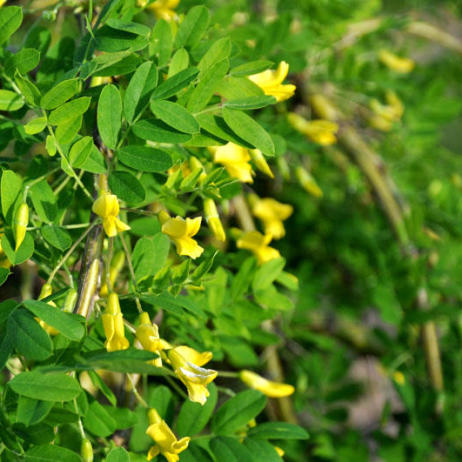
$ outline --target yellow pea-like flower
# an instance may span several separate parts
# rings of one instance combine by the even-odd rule
[[[415,67],[415,63],[412,59],[400,57],[386,50],[381,50],[379,53],[379,57],[380,61],[390,69],[396,72],[401,73],[408,73],[412,71]]]
[[[337,123],[327,120],[322,119],[314,120],[307,120],[295,113],[288,113],[288,122],[298,131],[306,136],[312,141],[321,145],[326,146],[331,145],[337,142],[336,134],[338,131],[339,127]]]
[[[105,313],[102,316],[103,327],[106,338],[105,347],[108,352],[122,350],[129,348],[129,343],[125,336],[125,330],[118,295],[113,292],[109,294]]]
[[[248,149],[231,142],[229,142],[222,146],[212,146],[208,148],[214,157],[214,162],[222,164],[232,178],[236,178],[242,182],[249,183],[253,183],[252,174],[252,168],[250,164],[250,154]]]
[[[109,276],[110,286],[113,287],[118,275],[122,269],[125,261],[125,253],[121,250],[116,252],[113,257],[110,264]],[[100,291],[99,296],[103,297],[107,296],[109,291],[107,282],[105,279],[105,273],[103,270],[103,282]]]
[[[292,84],[288,84],[284,85],[283,82],[287,76],[289,70],[289,66],[287,62],[281,61],[276,70],[266,70],[260,73],[250,75],[248,78],[262,89],[266,95],[274,96],[278,102],[286,100],[293,96],[296,89],[296,86]]]
[[[173,432],[165,421],[160,416],[156,410],[153,408],[148,411],[148,416],[150,424],[145,433],[150,436],[156,444],[150,448],[147,457],[149,461],[161,453],[168,462],[179,462],[179,454],[187,448],[191,437],[184,437],[178,440]]]
[[[272,235],[264,235],[257,231],[250,231],[241,235],[237,242],[237,248],[244,249],[252,251],[255,255],[260,265],[266,262],[274,259],[280,257],[280,254],[278,250],[268,246],[272,239]]]
[[[393,91],[386,91],[386,98],[387,104],[383,104],[375,98],[370,101],[370,107],[374,114],[368,119],[370,125],[378,130],[386,132],[391,130],[393,123],[400,120],[404,112],[404,106],[402,102]]]
[[[288,384],[270,381],[263,377],[251,371],[247,370],[242,370],[239,375],[241,380],[247,385],[251,388],[258,390],[264,394],[269,397],[275,398],[279,398],[288,396],[292,394],[296,390],[292,385]]]
[[[101,196],[97,198],[93,205],[92,210],[94,213],[102,218],[104,229],[108,237],[112,237],[116,236],[118,232],[122,232],[131,228],[118,218],[119,212],[119,203],[116,195],[110,194],[105,192]]]
[[[22,203],[19,207],[15,215],[14,224],[15,251],[17,251],[20,246],[24,240],[26,233],[27,227],[29,220],[29,209],[27,203]]]
[[[225,232],[217,210],[215,202],[211,199],[204,199],[204,210],[207,223],[213,234],[218,241],[225,242],[226,238]]]
[[[200,228],[202,217],[197,217],[193,219],[189,218],[184,219],[178,216],[174,218],[169,218],[162,224],[162,232],[170,237],[175,243],[178,254],[188,256],[194,259],[199,257],[204,250],[192,237],[197,234]]]
[[[273,239],[281,239],[285,234],[285,229],[283,223],[293,212],[293,207],[290,205],[281,203],[271,198],[266,198],[262,199],[258,198],[252,204],[252,213],[263,222],[265,234],[272,236]]]
[[[136,338],[141,344],[144,350],[146,350],[158,354],[160,357],[155,359],[150,363],[157,367],[162,367],[162,360],[160,356],[162,350],[171,347],[167,342],[160,338],[157,325],[151,322],[148,312],[142,312],[140,315],[140,323],[136,330]]]
[[[200,353],[192,348],[185,346],[178,346],[168,351],[168,357],[177,376],[183,383],[186,387],[188,391],[188,395],[190,400],[204,405],[210,393],[206,386],[213,381],[217,377],[217,372],[213,370],[201,367],[212,359],[212,352],[206,352]]]

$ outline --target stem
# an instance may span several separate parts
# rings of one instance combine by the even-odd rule
[[[187,395],[178,385],[171,377],[166,375],[165,377],[164,375],[165,380],[169,383],[169,385],[177,391],[177,393],[185,399],[189,398],[188,397]]]
[[[135,290],[135,302],[139,313],[143,312],[138,294],[139,294],[139,291],[137,285],[134,271],[131,258],[131,254],[130,253],[123,237],[119,232],[119,236],[126,256],[129,269],[129,270]]]
[[[221,377],[237,378],[239,377],[239,373],[238,372],[226,371],[216,371],[218,372],[218,376]]]
[[[126,375],[132,387],[132,391],[134,395],[137,400],[143,407],[148,408],[149,408],[149,406],[139,393],[133,380],[133,379],[130,374],[127,373]]]

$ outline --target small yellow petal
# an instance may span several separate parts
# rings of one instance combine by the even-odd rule
[[[250,387],[259,391],[270,397],[274,398],[278,398],[288,396],[292,394],[296,390],[292,385],[276,382],[270,381],[259,375],[251,371],[247,370],[242,370],[240,373],[240,377],[243,382]]]

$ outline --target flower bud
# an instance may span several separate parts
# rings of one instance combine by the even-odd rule
[[[70,289],[65,299],[63,307],[63,311],[68,312],[72,312],[75,305],[75,303],[77,299],[77,291],[74,289]]]
[[[16,252],[24,240],[26,233],[27,226],[29,221],[29,209],[27,203],[22,203],[19,207],[16,213],[14,223],[15,252]]]
[[[222,241],[226,241],[226,237],[218,212],[215,203],[212,199],[204,199],[204,210],[207,223],[210,229],[214,235],[217,240]]]
[[[42,287],[38,299],[41,300],[48,297],[52,294],[52,288],[51,284],[47,283],[45,283]]]
[[[86,438],[82,440],[81,449],[81,453],[82,461],[85,462],[92,462],[93,460],[93,450],[91,442],[87,439]]]
[[[274,175],[271,170],[262,152],[258,149],[251,149],[250,152],[252,160],[258,170],[259,170],[271,178],[274,178]]]
[[[315,180],[312,176],[307,170],[300,166],[298,166],[295,171],[296,176],[301,186],[310,194],[318,198],[323,196],[323,193],[321,189],[318,185]]]

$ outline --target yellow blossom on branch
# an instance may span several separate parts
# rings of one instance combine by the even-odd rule
[[[240,373],[240,379],[247,385],[251,388],[258,390],[264,394],[269,397],[275,398],[279,398],[288,396],[292,394],[296,390],[292,385],[288,384],[270,381],[263,377],[251,371],[247,370],[242,370]]]
[[[257,231],[250,231],[245,233],[238,239],[237,244],[238,248],[252,251],[255,255],[257,259],[259,264],[262,264],[273,259],[280,257],[280,254],[278,250],[268,246],[272,239],[272,235],[264,235]]]
[[[391,130],[394,122],[398,122],[401,118],[404,112],[404,106],[402,102],[393,91],[386,91],[386,98],[387,104],[383,104],[375,98],[370,101],[370,107],[374,113],[369,119],[369,123],[372,127],[385,132]]]
[[[175,243],[178,254],[188,256],[194,259],[199,257],[204,250],[192,237],[197,234],[200,228],[202,217],[197,217],[193,219],[189,218],[184,219],[178,216],[174,218],[169,218],[162,224],[162,232],[170,237]]]
[[[105,313],[102,316],[103,327],[106,338],[105,346],[108,352],[122,350],[129,348],[129,343],[125,336],[125,332],[123,320],[123,316],[120,309],[120,305],[118,295],[113,292],[109,294]]]
[[[252,213],[263,222],[265,234],[271,235],[273,239],[280,239],[285,235],[285,231],[283,223],[293,212],[293,207],[290,205],[281,203],[271,198],[265,198],[263,199],[257,198],[252,205]]]
[[[288,122],[298,131],[306,136],[312,141],[324,146],[331,145],[337,142],[336,134],[338,131],[339,127],[337,123],[327,120],[319,119],[310,121],[295,113],[288,113]]]
[[[208,148],[214,157],[214,162],[218,163],[223,165],[231,177],[239,179],[242,182],[253,183],[252,174],[252,168],[250,164],[250,155],[248,149],[231,142],[229,142],[222,146],[213,146]]]
[[[225,232],[218,213],[215,202],[212,199],[208,198],[204,200],[204,210],[207,223],[213,234],[218,241],[225,242],[226,238]]]
[[[257,168],[259,170],[271,178],[274,178],[274,175],[271,170],[262,152],[258,149],[254,149],[250,150],[251,157],[254,164]]]
[[[168,351],[168,357],[177,376],[183,383],[186,387],[188,391],[188,395],[190,400],[204,405],[210,393],[206,386],[213,381],[217,377],[217,372],[213,370],[201,367],[212,359],[212,352],[206,352],[200,353],[192,348],[185,346],[178,346]]]
[[[158,327],[155,323],[151,323],[148,312],[142,312],[140,315],[140,323],[136,330],[136,338],[141,344],[144,350],[159,354],[159,358],[154,359],[151,363],[157,367],[162,367],[162,360],[160,356],[161,351],[170,347],[169,343],[159,337]]]
[[[260,73],[251,75],[248,78],[262,89],[266,95],[274,96],[278,102],[286,100],[293,96],[296,89],[296,86],[292,84],[288,84],[284,85],[283,82],[287,76],[289,70],[289,66],[287,62],[281,61],[276,70],[266,70]]]
[[[15,215],[14,224],[15,251],[17,251],[24,240],[26,233],[27,227],[29,220],[29,209],[27,203],[22,203],[19,207]]]
[[[97,198],[93,205],[92,210],[94,213],[102,218],[104,229],[108,237],[112,237],[116,236],[118,232],[122,232],[131,228],[118,218],[119,212],[119,203],[116,195],[110,194],[105,192],[101,196]]]
[[[401,73],[408,73],[412,71],[415,67],[415,63],[412,59],[400,57],[386,50],[381,50],[379,53],[379,57],[380,61],[384,64],[390,69],[396,72]]]
[[[190,439],[189,437],[184,437],[178,440],[173,432],[165,421],[163,420],[155,409],[149,409],[148,416],[150,424],[145,433],[152,438],[156,444],[150,448],[147,457],[148,461],[160,454],[162,454],[168,462],[175,462],[179,461],[179,454],[186,449],[187,449]]]
[[[302,187],[310,194],[318,198],[323,196],[323,192],[312,175],[304,168],[301,166],[296,166],[295,172],[297,179]]]

